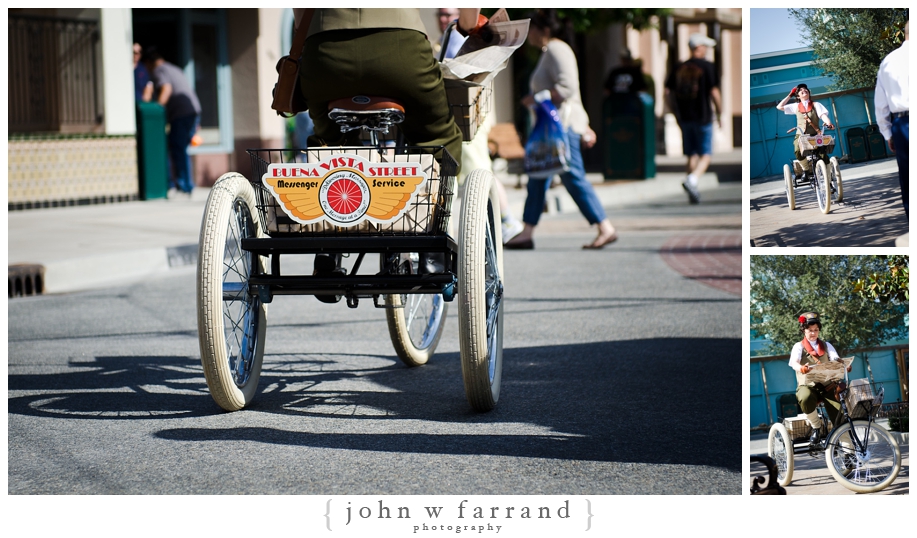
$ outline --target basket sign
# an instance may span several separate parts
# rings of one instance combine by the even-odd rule
[[[302,224],[310,224],[326,221],[334,225],[347,227],[358,225],[365,221],[382,224],[397,220],[407,211],[411,198],[420,191],[427,178],[420,163],[412,162],[382,163],[371,162],[355,154],[334,154],[316,163],[271,163],[262,177],[262,182],[290,218]]]

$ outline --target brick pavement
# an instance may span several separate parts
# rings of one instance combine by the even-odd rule
[[[660,254],[670,267],[690,279],[735,295],[742,295],[742,264],[741,231],[730,233],[694,233],[672,237],[660,249]]]

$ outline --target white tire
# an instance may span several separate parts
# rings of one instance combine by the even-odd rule
[[[250,275],[265,271],[262,258],[241,249],[241,240],[247,237],[262,237],[263,233],[252,187],[246,178],[236,173],[229,173],[222,176],[212,188],[205,207],[200,236],[197,283],[198,327],[202,366],[211,395],[218,405],[228,411],[239,410],[251,402],[256,394],[262,365],[266,323],[267,306],[258,297],[249,292],[248,283]]]
[[[895,480],[900,472],[901,460],[900,448],[896,440],[880,425],[864,420],[853,420],[853,437],[850,423],[843,424],[832,433],[828,440],[825,456],[828,469],[837,481],[850,490],[860,493],[870,493],[883,490]],[[866,441],[863,446],[858,447],[854,437],[861,442]]]
[[[843,190],[842,177],[839,168],[839,160],[835,157],[831,157],[830,162],[830,171],[832,175],[832,181],[834,184],[836,192],[835,202],[843,202]]]
[[[793,441],[784,425],[780,423],[776,423],[771,426],[768,437],[768,456],[775,460],[778,472],[778,484],[784,487],[790,484],[792,480],[794,469],[794,448]]]
[[[830,179],[825,162],[818,160],[815,167],[816,185],[816,193],[820,210],[824,214],[829,214],[831,207],[831,200],[830,191],[831,193]]]
[[[457,276],[460,350],[463,378],[467,400],[476,411],[488,411],[494,408],[499,398],[502,373],[503,331],[503,250],[499,200],[493,173],[484,169],[476,169],[467,177],[460,218],[458,267]]]
[[[795,195],[794,178],[792,168],[788,165],[784,165],[783,169],[785,182],[786,195],[789,208],[791,210],[795,210]]]
[[[386,315],[391,339],[396,352],[402,362],[411,367],[426,364],[433,355],[440,339],[445,325],[447,306],[441,294],[397,294],[385,296],[387,306]],[[407,263],[414,264],[413,260]]]

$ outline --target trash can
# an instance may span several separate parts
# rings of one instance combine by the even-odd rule
[[[782,394],[779,399],[779,416],[782,418],[789,418],[797,416],[800,412],[795,394]]]
[[[849,154],[849,158],[851,163],[867,161],[869,158],[866,136],[864,129],[859,127],[855,127],[849,129],[845,132]]]
[[[655,120],[653,100],[647,93],[632,93],[612,94],[603,102],[604,168],[604,179],[645,179],[655,177]]]
[[[887,155],[887,149],[886,142],[877,125],[873,124],[866,127],[865,131],[870,158],[874,160],[885,158]]]
[[[147,102],[139,102],[137,106],[136,114],[137,118],[137,141],[139,196],[142,200],[166,198],[169,182],[169,162],[165,129],[166,125],[165,109],[157,103]]]

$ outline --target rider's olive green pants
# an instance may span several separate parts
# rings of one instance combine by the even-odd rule
[[[823,401],[830,420],[835,428],[840,424],[841,414],[841,405],[835,398],[834,394],[829,392],[820,384],[816,384],[811,387],[801,385],[797,387],[796,396],[803,413],[807,414],[816,410],[819,400]]]
[[[392,98],[404,104],[406,118],[401,127],[408,144],[422,146],[445,146],[457,163],[461,163],[462,135],[455,123],[446,98],[441,71],[432,53],[430,44],[425,35],[417,31],[397,29],[361,29],[326,31],[310,36],[304,45],[301,63],[301,83],[315,127],[315,135],[309,139],[309,145],[357,145],[358,130],[344,136],[336,123],[328,119],[328,104],[331,100],[358,95],[381,96]]]

